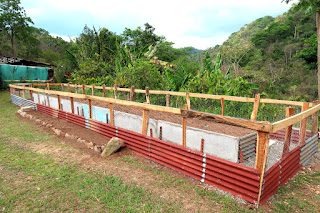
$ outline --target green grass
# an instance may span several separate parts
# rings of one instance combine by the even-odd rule
[[[90,170],[85,172],[77,165],[68,162],[58,163],[51,158],[47,156],[30,151],[22,144],[40,142],[46,143],[50,140],[55,140],[52,136],[40,132],[32,125],[25,122],[21,122],[15,114],[16,109],[9,101],[9,96],[7,92],[0,92],[0,152],[0,211],[11,212],[20,212],[29,211],[33,212],[46,211],[99,211],[124,212],[179,211],[179,206],[169,201],[165,201],[158,199],[150,192],[145,191],[143,188],[132,185],[123,184],[122,180],[112,175],[106,176],[100,173]]]

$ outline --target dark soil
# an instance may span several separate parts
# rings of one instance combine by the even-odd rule
[[[247,135],[256,131],[253,130],[236,126],[210,121],[201,120],[196,118],[187,118],[187,126],[201,129],[214,132],[232,136],[239,137]],[[162,120],[182,125],[182,117],[178,115],[163,112],[149,111],[149,118],[157,120]],[[142,109],[120,105],[115,105],[114,103],[113,108],[114,110],[142,116]],[[109,108],[109,104],[104,102],[96,101],[91,102],[93,105],[105,108]],[[80,102],[85,104],[89,104],[84,101],[85,100],[79,99],[74,99],[74,101]]]

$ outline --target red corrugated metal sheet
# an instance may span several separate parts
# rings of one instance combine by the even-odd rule
[[[272,139],[284,141],[285,135],[285,129],[281,129],[283,130],[280,130],[274,133],[270,134],[270,136],[268,136]],[[294,143],[299,143],[299,130],[292,130],[291,142]],[[306,140],[311,137],[311,133],[308,133],[307,131],[306,136]]]
[[[259,171],[251,168],[208,155],[177,145],[131,131],[121,128],[114,127],[110,125],[91,119],[87,122],[85,118],[81,116],[59,110],[59,118],[64,119],[81,126],[90,128],[91,130],[99,133],[109,138],[116,136],[124,140],[127,146],[137,154],[189,176],[205,183],[216,186],[216,187],[231,193],[253,203],[257,203],[260,182]],[[53,108],[38,104],[38,110],[51,116],[55,113]]]

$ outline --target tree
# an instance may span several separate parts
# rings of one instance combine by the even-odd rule
[[[15,43],[14,39],[17,38],[23,38],[26,33],[30,23],[34,24],[33,23],[30,17],[26,17],[26,13],[22,6],[21,8],[20,5],[20,0],[0,0],[0,31],[5,31],[9,37],[11,45],[12,56],[14,57],[15,55],[14,44]]]
[[[303,10],[307,12],[310,12],[315,13],[316,17],[317,36],[318,45],[317,50],[317,56],[318,66],[317,64],[318,72],[318,97],[320,100],[320,2],[317,0],[299,0],[299,1],[295,6],[296,9],[299,10]],[[293,0],[282,0],[284,1],[287,3],[288,3]]]

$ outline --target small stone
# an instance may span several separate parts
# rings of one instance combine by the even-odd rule
[[[78,137],[77,142],[81,143],[82,139],[80,137],[79,139]]]
[[[101,156],[109,156],[115,152],[122,147],[125,146],[124,141],[122,139],[115,137],[114,137],[111,139],[110,140],[105,148],[102,153]]]
[[[73,135],[71,135],[71,139],[76,140],[77,140],[77,136]]]
[[[22,117],[26,117],[27,113],[26,112],[22,112],[21,115]]]
[[[51,124],[47,124],[46,127],[49,128],[53,126]]]
[[[71,140],[71,134],[70,136],[67,132],[65,135],[66,138],[70,138]]]
[[[91,142],[90,142],[86,144],[87,148],[92,149],[94,148],[94,144]]]
[[[38,119],[36,117],[32,117],[32,115],[30,119],[34,120],[35,121]]]
[[[93,150],[97,152],[102,152],[100,150],[102,149],[98,146],[96,144],[93,149]]]
[[[46,122],[42,122],[42,125],[46,126],[47,123]]]
[[[101,146],[102,151],[103,150],[105,149],[106,145],[107,144]]]
[[[58,129],[54,129],[56,130],[54,131],[56,135],[60,136],[61,132],[62,131]]]

